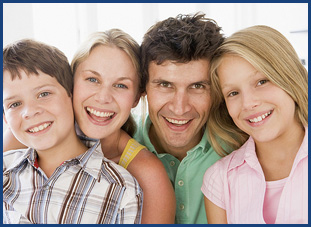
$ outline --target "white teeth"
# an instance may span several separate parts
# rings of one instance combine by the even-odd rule
[[[189,120],[186,120],[180,121],[168,118],[166,118],[167,121],[171,123],[179,125],[183,125],[189,122]]]
[[[113,115],[114,115],[114,113],[108,112],[103,112],[97,111],[91,108],[87,107],[87,111],[94,115],[98,117],[109,117]]]
[[[249,120],[250,122],[255,123],[262,121],[264,119],[271,114],[271,111],[269,111],[269,112],[262,115],[256,118],[250,119]]]
[[[42,130],[47,128],[47,127],[51,125],[51,123],[44,123],[44,124],[37,127],[35,127],[31,129],[27,130],[32,133],[38,132]]]

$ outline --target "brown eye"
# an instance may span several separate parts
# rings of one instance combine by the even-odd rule
[[[264,84],[268,82],[268,80],[264,79],[266,80],[260,80],[257,85],[259,86]]]

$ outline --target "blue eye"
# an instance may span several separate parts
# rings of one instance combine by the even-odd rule
[[[123,84],[116,84],[115,87],[120,88],[129,88],[125,85]]]
[[[12,103],[11,106],[10,104],[8,108],[10,109],[11,108],[15,108],[21,105],[21,102],[14,102],[16,103]]]
[[[51,94],[49,93],[51,92],[44,92],[40,93],[38,97],[40,98],[45,97]]]
[[[98,83],[98,80],[96,78],[90,77],[91,78],[87,78],[87,80],[93,83]]]

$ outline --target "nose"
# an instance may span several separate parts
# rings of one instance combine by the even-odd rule
[[[189,102],[189,97],[186,91],[176,91],[174,94],[173,98],[170,101],[169,106],[169,110],[177,116],[181,116],[191,110],[191,106]]]
[[[24,106],[22,116],[25,119],[30,119],[34,117],[35,116],[42,114],[44,110],[39,104],[34,101],[30,102],[24,103]]]
[[[253,92],[249,92],[249,93],[243,95],[243,109],[246,110],[252,110],[258,106],[260,105],[260,100],[257,95]]]
[[[102,87],[96,92],[95,97],[95,101],[96,101],[101,104],[104,104],[111,103],[113,98],[112,97],[112,92],[109,88],[105,87]]]

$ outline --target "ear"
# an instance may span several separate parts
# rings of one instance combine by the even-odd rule
[[[135,108],[138,104],[140,100],[141,96],[140,94],[137,94],[137,96],[134,103],[133,102],[132,108]]]

